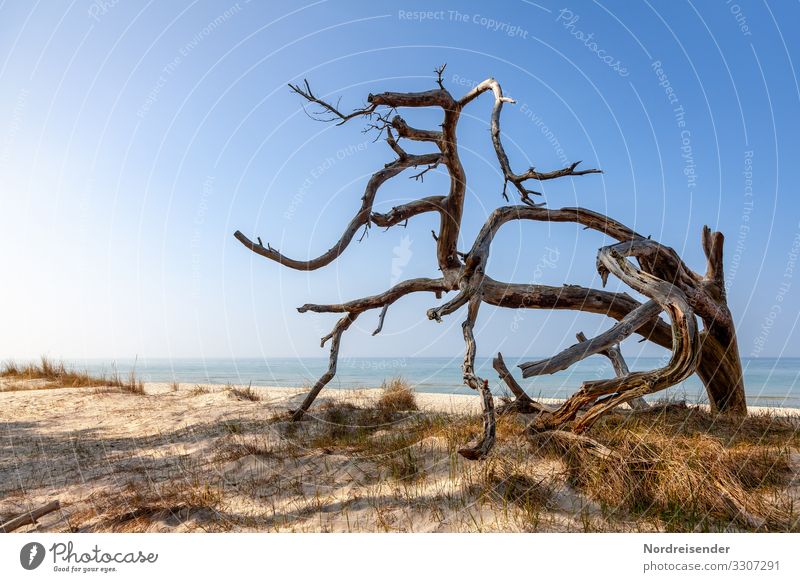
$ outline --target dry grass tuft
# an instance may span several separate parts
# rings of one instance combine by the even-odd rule
[[[276,417],[274,427],[279,427],[284,437],[308,449],[316,449],[327,453],[344,453],[367,457],[394,454],[428,437],[439,436],[446,424],[445,415],[390,413],[384,409],[360,407],[346,401],[329,401],[320,404],[313,412],[307,415],[307,421],[302,423],[281,422],[282,417]],[[398,466],[389,469],[391,473],[404,473],[399,468],[400,463],[411,464],[411,459],[397,460]]]
[[[15,362],[6,362],[0,370],[0,377],[13,379],[18,381],[5,387],[3,391],[20,390],[89,387],[96,387],[116,389],[133,394],[145,395],[144,383],[136,378],[135,372],[131,371],[128,377],[124,378],[115,371],[111,376],[95,376],[69,368],[62,362],[54,362],[46,356],[41,356],[39,363],[30,363],[22,365]],[[35,381],[40,383],[36,384],[30,383]]]
[[[69,369],[61,362],[55,363],[46,356],[42,356],[38,363],[19,364],[15,362],[6,362],[0,372],[0,376],[21,381],[41,380],[48,381],[46,387],[73,387],[96,386],[104,385],[105,378],[92,377],[87,373]]]
[[[797,423],[786,419],[750,417],[743,419],[724,418],[693,408],[670,407],[659,413],[628,416],[616,415],[599,422],[591,432],[591,438],[612,450],[614,456],[602,458],[578,442],[570,444],[543,441],[533,433],[533,442],[540,455],[560,458],[565,463],[570,484],[604,506],[610,513],[627,512],[654,520],[659,528],[674,531],[742,529],[753,530],[786,528],[791,522],[790,516],[776,509],[775,504],[765,502],[765,495],[786,484],[791,476],[790,447],[798,444]]]
[[[247,388],[233,386],[232,384],[227,384],[225,388],[229,397],[242,401],[261,401],[261,395],[254,391],[251,384],[246,387]]]
[[[393,451],[382,458],[377,459],[378,463],[387,469],[388,476],[399,481],[410,482],[425,478],[424,470],[420,466],[418,458],[410,447],[406,447],[398,451]]]
[[[408,411],[415,411],[419,409],[414,392],[406,381],[402,378],[395,378],[383,382],[382,389],[382,393],[376,405],[377,409],[389,413]]]
[[[93,500],[93,512],[99,519],[90,529],[94,531],[117,532],[140,532],[149,531],[159,524],[172,527],[192,521],[203,522],[215,522],[218,530],[220,526],[219,508],[223,501],[223,493],[220,488],[194,480],[180,479],[164,483],[140,482],[129,482],[120,494],[106,495]]]
[[[110,379],[110,386],[116,388],[120,391],[136,395],[145,395],[146,393],[143,381],[137,378],[134,371],[130,371],[127,378],[122,377],[117,373],[115,372]]]
[[[542,510],[550,507],[553,502],[555,491],[551,478],[533,476],[523,462],[518,462],[512,458],[492,457],[484,465],[481,476],[481,483],[484,489],[484,494],[495,498],[506,504],[514,504],[530,514],[535,514]]]
[[[363,410],[348,402],[326,402],[319,406],[317,411],[314,415],[314,428],[310,431],[308,446],[326,451],[345,449],[352,450],[362,448],[368,436],[377,429],[374,418],[365,414]]]
[[[728,451],[729,460],[735,469],[735,477],[746,490],[754,490],[784,487],[789,484],[792,478],[791,451],[785,447],[766,447],[742,445]]]
[[[197,384],[189,392],[189,396],[197,396],[209,394],[211,391],[210,389],[204,386]]]

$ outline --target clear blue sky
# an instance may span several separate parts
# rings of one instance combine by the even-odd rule
[[[369,92],[434,88],[433,67],[446,62],[445,84],[457,96],[485,77],[495,76],[518,104],[504,109],[504,139],[514,167],[549,169],[580,159],[606,173],[543,184],[551,207],[579,205],[606,213],[678,250],[692,267],[704,269],[699,234],[704,223],[725,232],[731,307],[738,322],[742,356],[800,356],[800,271],[794,262],[800,243],[800,131],[798,2],[522,2],[174,2],[102,1],[42,2],[0,1],[0,233],[3,243],[0,357],[54,357],[255,356],[327,355],[318,345],[336,317],[295,312],[305,302],[331,302],[384,291],[399,277],[436,276],[432,215],[414,218],[406,229],[372,229],[370,236],[320,272],[297,273],[250,253],[231,236],[236,228],[267,241],[294,258],[307,258],[329,248],[357,208],[368,175],[393,157],[383,142],[373,143],[357,119],[340,128],[311,121],[285,85],[308,76],[314,88],[349,109],[362,104]],[[505,227],[494,245],[489,274],[499,280],[600,286],[593,265],[602,236],[571,226],[527,223]],[[459,312],[438,325],[424,319],[435,298],[418,295],[392,307],[381,336],[371,338],[378,314],[364,314],[342,342],[344,356],[459,355],[463,349]],[[592,335],[611,323],[604,317],[563,312],[511,312],[483,308],[479,322],[479,354],[545,355],[574,342],[576,330]],[[483,96],[463,116],[458,135],[469,182],[461,249],[467,248],[488,213],[501,204],[501,179],[489,138],[490,97]],[[420,184],[399,176],[378,193],[379,209],[423,195],[445,193],[446,177],[438,173]],[[437,124],[438,112],[416,111],[405,116],[416,125]]]

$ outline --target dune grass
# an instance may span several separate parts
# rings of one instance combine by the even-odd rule
[[[116,371],[109,375],[94,375],[67,367],[63,362],[56,362],[45,356],[41,356],[40,361],[21,364],[11,361],[5,362],[0,370],[0,377],[14,381],[1,389],[5,391],[49,389],[58,388],[93,387],[111,389],[139,395],[145,395],[144,382],[138,379],[132,370],[125,378]]]
[[[225,389],[229,396],[230,397],[236,400],[245,401],[256,402],[261,400],[261,395],[253,389],[251,383],[246,387],[235,386],[230,383],[226,385]]]
[[[485,461],[466,461],[457,451],[481,436],[482,417],[413,409],[406,395],[399,405],[393,395],[409,388],[388,381],[383,394],[392,394],[389,400],[332,396],[317,403],[302,422],[293,422],[269,399],[260,402],[227,390],[202,388],[150,398],[139,408],[117,400],[107,403],[133,416],[132,425],[152,414],[148,407],[171,407],[168,417],[185,407],[197,409],[195,397],[202,395],[219,415],[212,423],[199,416],[191,426],[173,430],[157,440],[162,451],[143,468],[138,435],[123,452],[116,434],[101,446],[84,446],[79,438],[67,445],[82,461],[80,488],[86,488],[86,470],[95,466],[102,477],[113,463],[114,486],[94,490],[88,499],[68,508],[70,531],[598,531],[751,531],[800,532],[800,453],[800,418],[757,413],[743,419],[715,415],[695,406],[665,404],[645,413],[615,412],[599,420],[585,435],[560,439],[557,431],[535,433],[530,427],[531,415],[505,414],[498,417],[496,446]],[[32,462],[53,455],[30,448]],[[154,426],[141,422],[144,431],[152,431]]]
[[[189,395],[194,397],[206,395],[212,392],[211,388],[199,384],[195,384],[189,391]]]
[[[415,411],[419,409],[416,400],[415,395],[408,383],[402,378],[397,377],[383,382],[382,391],[376,405],[377,409],[386,412],[391,413],[403,411]]]
[[[571,490],[599,509],[583,522],[583,531],[626,531],[633,529],[669,531],[800,531],[800,521],[790,489],[795,475],[791,455],[800,445],[800,426],[797,418],[757,415],[742,419],[726,418],[693,407],[669,406],[660,412],[638,415],[611,415],[595,425],[588,438],[610,451],[608,456],[598,455],[576,441],[566,443],[545,433],[530,433],[519,415],[501,416],[498,422],[498,445],[486,461],[466,464],[470,469],[461,475],[462,484],[469,487],[463,503],[474,503],[475,498],[510,504],[538,523],[558,487]],[[480,417],[425,413],[389,415],[379,406],[365,408],[342,402],[323,405],[302,432],[292,431],[290,438],[295,449],[345,455],[374,462],[381,474],[375,478],[409,483],[426,481],[423,444],[430,438],[445,443],[454,465],[463,464],[456,451],[481,433]],[[548,477],[542,477],[541,467],[548,461],[558,468]]]
[[[212,519],[218,522],[222,521],[216,509],[224,498],[220,488],[194,479],[187,479],[163,483],[153,483],[149,481],[131,481],[118,493],[98,497],[94,502],[91,513],[99,518],[93,529],[97,531],[124,532],[134,532],[145,531],[154,523],[177,524],[198,518]]]
[[[611,451],[611,456],[599,456],[577,442],[566,446],[543,434],[530,433],[531,441],[537,454],[563,461],[569,484],[599,503],[609,514],[624,512],[653,523],[660,529],[668,531],[719,531],[733,526],[747,530],[793,531],[799,527],[793,508],[774,500],[792,481],[791,451],[800,445],[800,428],[796,419],[756,415],[742,419],[730,418],[684,406],[670,406],[657,413],[641,415],[611,415],[592,429],[590,437]]]

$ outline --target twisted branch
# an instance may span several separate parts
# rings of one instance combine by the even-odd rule
[[[579,161],[554,171],[540,172],[533,168],[515,174],[501,140],[500,117],[504,103],[513,103],[493,77],[481,82],[456,101],[443,85],[443,66],[436,69],[438,89],[419,92],[386,92],[368,95],[366,106],[345,114],[335,105],[315,95],[307,82],[289,88],[323,110],[315,118],[340,124],[359,116],[368,119],[366,131],[376,130],[398,158],[370,177],[359,209],[336,244],[320,256],[306,261],[292,260],[259,239],[254,243],[237,230],[236,239],[259,255],[297,270],[315,270],[332,262],[344,251],[360,228],[366,233],[372,224],[388,229],[422,213],[437,212],[440,218],[439,230],[433,232],[440,279],[417,278],[404,281],[379,294],[338,304],[306,304],[297,309],[301,312],[334,312],[344,314],[321,344],[331,340],[329,365],[292,418],[300,419],[322,389],[335,375],[341,336],[363,311],[381,308],[373,336],[382,330],[389,306],[405,295],[421,291],[434,293],[437,298],[450,291],[458,292],[452,299],[427,311],[428,318],[438,321],[466,305],[467,314],[462,326],[466,348],[463,366],[464,383],[480,393],[483,412],[483,434],[477,443],[458,452],[468,458],[486,458],[495,440],[495,410],[488,382],[476,375],[474,326],[481,303],[516,309],[570,309],[604,314],[619,322],[590,341],[579,333],[579,343],[546,360],[522,364],[523,377],[558,371],[592,354],[601,353],[612,359],[617,378],[588,382],[555,411],[530,399],[505,366],[501,353],[494,359],[494,367],[517,398],[507,409],[539,413],[539,424],[560,427],[571,423],[576,433],[587,429],[599,415],[624,402],[635,404],[641,396],[680,382],[696,369],[706,385],[714,408],[746,412],[733,320],[726,304],[722,263],[723,236],[704,227],[702,243],[708,261],[704,277],[688,268],[673,249],[652,241],[619,222],[584,208],[545,209],[529,198],[540,193],[528,187],[526,183],[601,172],[595,169],[578,170]],[[575,223],[610,237],[619,243],[600,250],[597,265],[604,285],[610,272],[651,300],[643,304],[628,295],[572,285],[556,286],[513,284],[492,280],[486,272],[492,241],[502,225],[513,220]],[[491,116],[491,140],[504,178],[503,197],[510,182],[519,192],[522,204],[497,208],[488,218],[467,253],[457,251],[464,206],[467,179],[458,152],[456,128],[462,109],[489,90],[495,96]],[[419,180],[441,164],[451,179],[447,194],[416,199],[383,213],[372,211],[376,195],[382,184],[410,167],[424,168],[412,177]],[[630,373],[616,345],[634,333],[673,351],[669,364],[658,370]],[[442,109],[443,119],[439,130],[414,128],[394,111],[402,108],[436,107]],[[433,143],[439,153],[410,155],[399,145],[401,139]],[[738,382],[739,393],[725,389],[725,382]],[[698,333],[695,312],[704,322],[703,334]],[[670,326],[659,318],[661,310],[670,315]],[[625,257],[636,257],[640,267],[633,266]],[[588,405],[588,411],[580,417],[576,415]]]
[[[629,374],[629,369],[622,354],[620,345],[616,344],[607,348],[599,353],[607,357],[611,362],[616,376],[621,377]],[[650,405],[641,397],[629,400],[628,404],[632,410],[640,411],[645,411],[650,409]],[[579,342],[585,342],[587,339],[583,332],[579,332],[575,335]]]
[[[656,301],[651,300],[641,305],[626,315],[621,321],[605,332],[589,340],[580,333],[579,343],[573,345],[552,357],[537,361],[523,363],[519,365],[524,378],[554,373],[563,370],[580,361],[592,355],[607,352],[622,341],[631,335],[644,325],[656,319],[662,310],[661,305]],[[624,365],[624,361],[620,364],[618,359],[611,355],[606,354],[613,362],[617,361],[617,367]]]
[[[480,439],[473,445],[459,450],[459,454],[470,460],[476,460],[485,458],[493,447],[496,437],[496,422],[493,397],[488,386],[488,381],[476,375],[474,369],[474,363],[476,351],[476,346],[473,331],[481,301],[479,296],[474,296],[469,303],[467,317],[462,325],[463,333],[466,346],[463,367],[462,365],[464,383],[471,388],[479,392],[481,399],[483,423],[483,433]]]
[[[516,398],[501,410],[498,408],[498,415],[512,410],[525,414],[529,414],[543,412],[553,412],[553,409],[530,398],[516,380],[508,369],[500,352],[493,360],[493,368],[497,371],[500,378],[504,381]]]
[[[541,418],[545,428],[552,428],[573,420],[581,409],[587,405],[592,404],[585,414],[573,422],[573,432],[580,433],[587,429],[603,413],[631,400],[663,389],[681,382],[695,371],[700,354],[699,336],[694,312],[682,291],[675,286],[635,267],[620,253],[621,244],[602,248],[598,255],[598,266],[612,273],[637,291],[655,300],[670,317],[673,338],[672,355],[666,366],[656,370],[632,373],[609,380],[588,381],[549,418]]]

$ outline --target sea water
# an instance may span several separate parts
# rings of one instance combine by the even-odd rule
[[[172,382],[207,384],[251,384],[255,386],[303,387],[311,385],[327,369],[328,358],[222,358],[188,359],[140,358],[128,360],[85,360],[69,362],[75,368],[97,374],[117,372],[125,374],[132,370],[145,382]],[[461,357],[445,358],[358,358],[340,357],[337,373],[328,386],[333,389],[379,387],[386,378],[403,377],[419,392],[458,394],[471,394],[472,390],[462,384]],[[782,406],[800,408],[800,358],[753,358],[742,359],[748,403],[757,406]],[[533,359],[506,357],[506,364],[527,392],[533,397],[550,398],[567,398],[585,381],[613,377],[614,373],[609,361],[600,355],[591,357],[555,374],[523,380],[516,364]],[[695,403],[708,402],[700,379],[693,375],[681,384],[652,396],[651,400],[670,398]],[[491,358],[476,358],[476,369],[479,376],[488,380],[495,394],[502,394],[506,389],[493,369]],[[661,367],[666,363],[663,358],[629,358],[630,370],[646,370]]]

